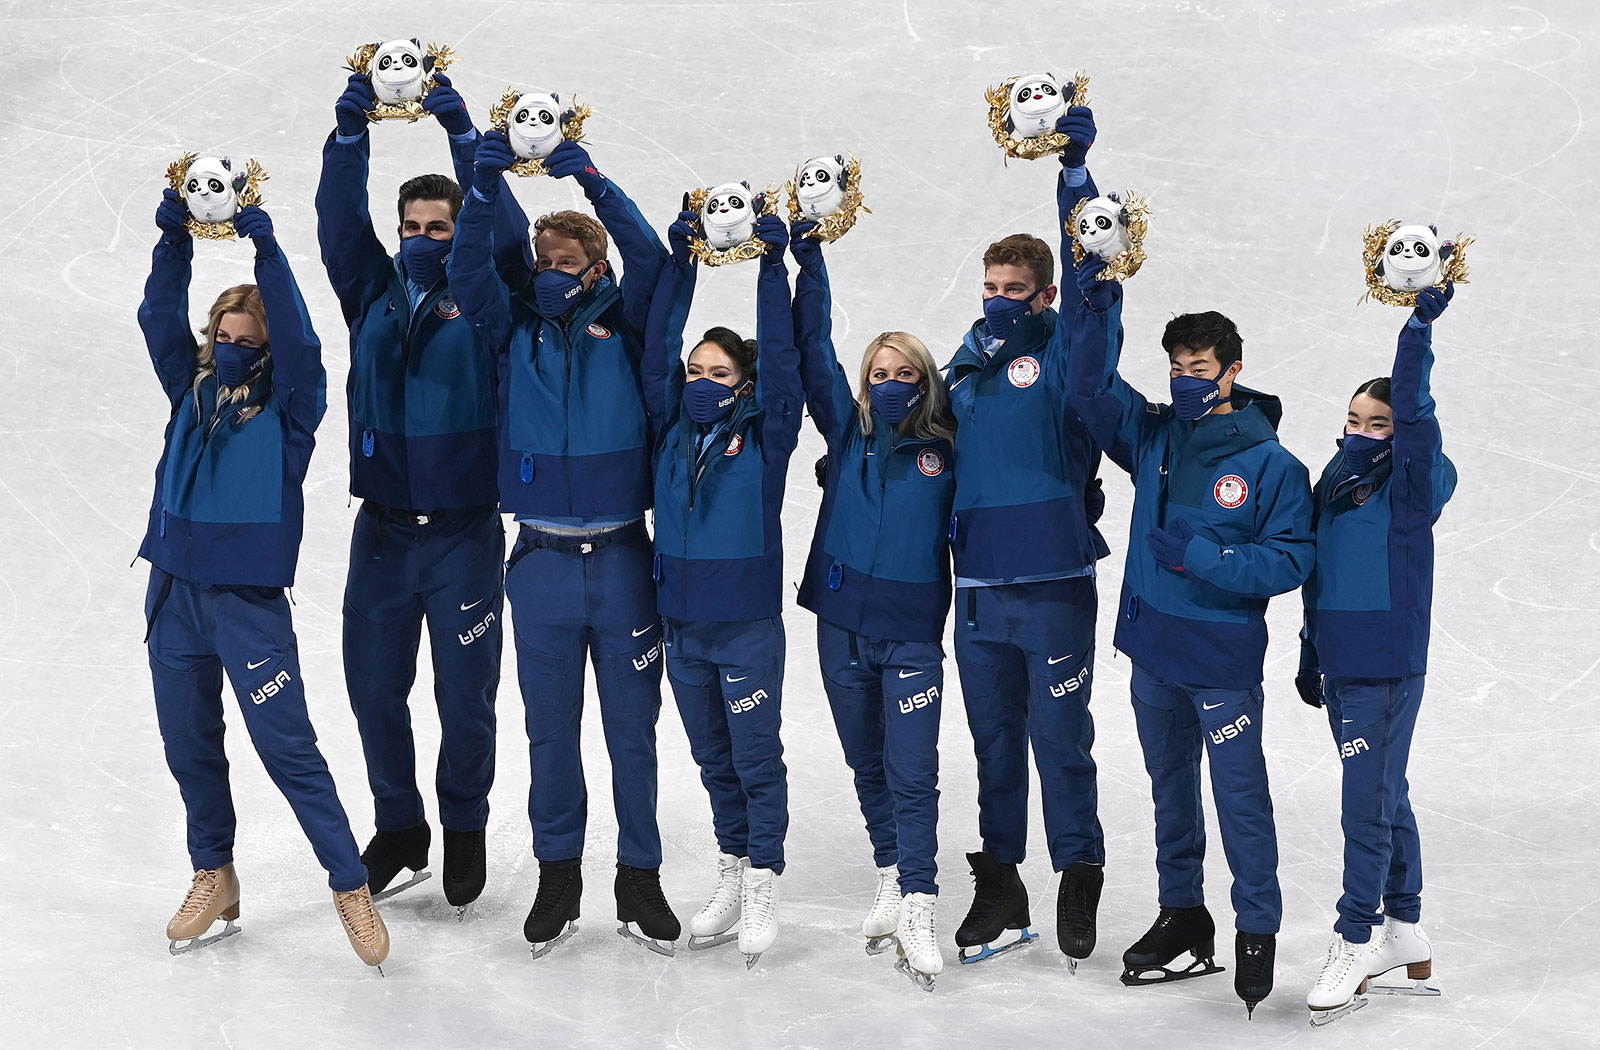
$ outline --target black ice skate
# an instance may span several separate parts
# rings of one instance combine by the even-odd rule
[[[1273,987],[1273,974],[1275,955],[1275,934],[1251,934],[1240,931],[1236,933],[1236,968],[1234,984],[1237,996],[1247,1005],[1247,1017],[1252,1017],[1255,1006],[1269,995]]]
[[[1223,972],[1214,962],[1215,924],[1204,905],[1191,908],[1161,908],[1156,922],[1123,956],[1125,970],[1121,977],[1122,983],[1130,987],[1171,982]],[[1180,971],[1169,968],[1171,962],[1186,951],[1193,956],[1194,962]]]
[[[525,921],[523,933],[532,946],[532,958],[541,958],[576,933],[582,889],[581,857],[568,860],[539,863],[539,884],[534,903]]]
[[[676,942],[681,933],[681,925],[665,898],[660,884],[659,869],[637,868],[618,864],[614,886],[620,935],[655,953],[669,957],[675,956]]]
[[[1103,866],[1077,861],[1063,872],[1058,891],[1057,912],[1057,932],[1059,948],[1067,956],[1069,972],[1075,974],[1079,961],[1088,958],[1096,945],[1096,914],[1103,884]]]
[[[1030,931],[1029,898],[1014,864],[1002,864],[986,851],[966,854],[975,880],[975,894],[970,910],[956,933],[960,963],[967,964],[980,962],[1035,941],[1039,936]],[[1019,938],[996,947],[992,944],[1009,930],[1020,931]],[[966,949],[973,947],[981,949],[969,955]]]
[[[444,849],[443,889],[447,902],[456,908],[458,921],[463,921],[470,915],[470,907],[482,893],[486,879],[486,856],[485,831],[461,832],[443,829]]]
[[[424,822],[413,827],[399,830],[378,830],[360,856],[368,872],[368,884],[374,903],[389,898],[430,878],[431,872],[426,871],[431,840],[431,828]],[[390,888],[390,883],[406,868],[414,874],[405,882]]]

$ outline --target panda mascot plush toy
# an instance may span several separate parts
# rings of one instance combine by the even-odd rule
[[[1411,292],[1439,284],[1442,278],[1442,266],[1452,253],[1453,245],[1448,242],[1440,243],[1435,226],[1411,224],[1401,226],[1387,239],[1377,270],[1387,287],[1400,292]]]
[[[572,110],[563,110],[558,94],[530,91],[521,95],[507,117],[506,134],[514,153],[521,159],[543,160],[548,157],[562,141],[565,124],[573,115]]]
[[[433,64],[424,54],[419,41],[414,38],[386,41],[378,46],[368,65],[368,75],[374,94],[380,103],[395,104],[418,100],[424,95],[424,84]]]
[[[246,184],[248,176],[243,172],[233,173],[230,158],[203,157],[190,162],[183,179],[183,196],[189,212],[198,222],[209,225],[230,221],[239,210],[239,194]]]
[[[749,240],[753,235],[754,222],[764,203],[760,194],[753,195],[747,181],[725,183],[710,189],[701,211],[701,225],[707,242],[712,249],[719,251],[730,249]]]
[[[1059,83],[1050,72],[1017,77],[1011,88],[1007,120],[1008,130],[1018,138],[1035,139],[1054,131],[1058,119],[1066,113],[1068,100]]]
[[[814,158],[802,166],[795,190],[802,217],[815,221],[834,215],[843,206],[846,187],[846,162],[843,155]]]

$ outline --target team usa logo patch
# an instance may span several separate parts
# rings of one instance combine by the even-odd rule
[[[941,474],[944,468],[944,458],[936,449],[926,448],[919,453],[917,463],[919,470],[928,477],[935,477]]]
[[[1039,362],[1033,356],[1024,356],[1016,359],[1008,366],[1008,378],[1012,385],[1018,388],[1028,388],[1038,380],[1041,370]]]
[[[1376,485],[1369,483],[1364,483],[1356,486],[1353,492],[1353,499],[1357,506],[1363,505],[1370,499],[1376,488]]]
[[[1214,496],[1218,504],[1227,509],[1235,509],[1244,503],[1248,495],[1248,486],[1244,479],[1237,475],[1230,474],[1219,479],[1214,486]]]
[[[612,334],[611,330],[597,323],[592,323],[587,326],[587,333],[595,338],[602,339],[609,338]]]
[[[445,294],[434,307],[435,314],[445,320],[453,319],[461,315],[460,308],[451,295]]]
[[[741,452],[743,445],[743,438],[741,434],[736,434],[731,437],[727,448],[724,453],[725,456],[735,456]]]

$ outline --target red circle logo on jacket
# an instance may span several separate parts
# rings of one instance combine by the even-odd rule
[[[599,339],[609,338],[612,334],[611,330],[597,323],[590,323],[587,327],[587,332],[592,336]]]
[[[733,456],[738,454],[742,450],[743,442],[742,434],[734,434],[731,438],[727,447],[724,453],[725,456]]]
[[[1244,479],[1237,475],[1230,474],[1219,479],[1214,485],[1214,496],[1218,504],[1227,509],[1235,509],[1244,503],[1248,495],[1248,486]]]
[[[459,307],[451,295],[447,294],[437,302],[434,308],[436,315],[443,319],[453,319],[459,316],[461,312]]]
[[[920,472],[929,477],[937,477],[944,468],[944,461],[942,456],[936,449],[926,448],[919,453],[917,462]]]
[[[1008,378],[1012,385],[1019,388],[1027,388],[1038,380],[1041,370],[1040,365],[1036,358],[1029,356],[1024,356],[1016,359],[1008,366]]]
[[[1370,499],[1376,489],[1376,485],[1369,483],[1364,483],[1356,486],[1352,494],[1354,502],[1359,506],[1362,505]]]

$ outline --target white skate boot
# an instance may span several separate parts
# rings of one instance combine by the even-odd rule
[[[878,869],[875,897],[868,915],[862,924],[862,932],[866,939],[866,953],[875,956],[893,946],[901,910],[901,894],[898,882],[899,874],[896,864]]]
[[[179,909],[167,926],[170,954],[178,955],[210,944],[241,932],[235,921],[239,916],[240,887],[232,864],[228,863],[217,869],[204,869],[195,871],[191,887]],[[226,922],[222,931],[209,937],[204,936],[219,917]]]
[[[731,930],[740,922],[743,873],[749,864],[748,859],[722,854],[718,856],[718,883],[706,905],[689,921],[689,950],[703,950],[733,941],[739,936]]]
[[[1366,1005],[1367,998],[1360,994],[1366,988],[1366,975],[1374,946],[1382,937],[1381,928],[1374,928],[1368,943],[1352,943],[1336,932],[1331,941],[1324,967],[1308,993],[1306,1001],[1311,1013],[1310,1023],[1314,1027],[1325,1025]]]
[[[942,972],[943,960],[935,933],[935,908],[937,896],[925,893],[911,893],[904,896],[898,921],[898,952],[900,957],[895,968],[924,991],[932,992],[936,975]]]
[[[747,971],[755,966],[763,953],[773,947],[777,934],[777,894],[776,875],[771,869],[750,867],[744,871],[741,898],[741,916],[738,940],[740,952],[746,956]]]
[[[1431,944],[1419,925],[1387,918],[1382,928],[1374,928],[1373,942],[1376,946],[1367,968],[1369,978],[1380,977],[1404,965],[1410,985],[1370,984],[1367,990],[1374,994],[1437,996],[1441,994],[1440,988],[1432,984]]]

